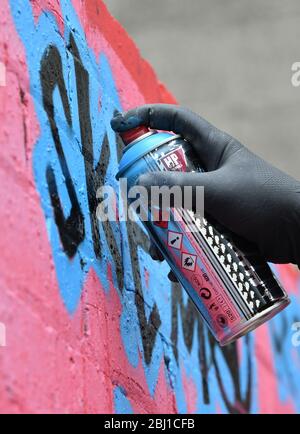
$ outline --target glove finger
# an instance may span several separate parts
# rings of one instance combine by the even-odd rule
[[[175,275],[172,270],[168,273],[168,279],[172,282],[178,282],[178,280],[176,276]]]
[[[219,167],[221,159],[224,161],[224,150],[231,147],[242,146],[229,135],[219,130],[197,114],[185,108],[170,104],[148,104],[128,111],[122,114],[119,114],[111,120],[111,126],[115,131],[120,132],[136,127],[140,125],[145,125],[151,128],[161,130],[172,131],[180,135],[191,143],[195,148],[202,162],[207,170],[213,170]]]
[[[225,190],[225,182],[222,176],[222,169],[216,171],[201,173],[189,172],[185,173],[181,172],[152,172],[141,175],[138,179],[138,184],[147,188],[151,201],[151,206],[161,206],[161,202],[157,204],[158,196],[151,187],[161,187],[165,186],[169,188],[164,196],[163,207],[174,206],[178,208],[182,207],[195,210],[201,214],[204,210],[217,219],[228,195],[224,194]],[[176,186],[180,187],[179,191],[170,189]],[[175,193],[171,194],[171,190]]]
[[[149,251],[150,255],[153,260],[157,260],[162,262],[164,259],[163,255],[162,254],[155,244],[151,242]],[[172,270],[168,273],[168,277],[170,281],[174,282],[178,282],[178,280]]]
[[[152,241],[150,241],[150,244],[149,253],[152,259],[158,261],[162,262],[165,259],[160,251]]]

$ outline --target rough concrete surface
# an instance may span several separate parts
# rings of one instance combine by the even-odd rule
[[[294,88],[291,84],[291,65],[300,59],[300,2],[296,0],[283,1],[279,0],[154,0],[150,1],[130,0],[107,0],[107,5],[112,14],[119,20],[136,42],[143,56],[151,62],[161,80],[166,83],[177,99],[179,103],[191,108],[213,123],[236,137],[251,149],[282,169],[299,178],[300,144],[300,88]]]
[[[122,27],[109,13],[102,0],[0,0],[0,220],[0,413],[215,413],[300,412],[300,390],[299,275],[292,266],[273,267],[292,298],[292,304],[274,319],[232,345],[222,348],[216,343],[180,285],[168,281],[168,264],[153,261],[149,255],[149,239],[141,224],[130,222],[104,222],[97,219],[96,189],[107,184],[119,191],[115,177],[122,152],[122,144],[109,125],[115,110],[123,110],[148,102],[175,102],[174,97],[157,79],[153,69],[140,55],[133,41]],[[210,35],[208,42],[202,46],[202,37],[192,43],[184,28],[176,31],[176,1],[163,3],[169,18],[153,12],[156,2],[151,2],[151,12],[144,4],[135,7],[130,20],[144,30],[135,36],[138,42],[148,39],[149,53],[144,48],[142,53],[155,64],[161,77],[183,103],[192,106],[221,127],[256,145],[273,142],[273,148],[283,154],[287,127],[296,135],[295,117],[287,117],[288,106],[294,115],[298,109],[298,91],[289,87],[289,66],[297,55],[282,48],[278,32],[263,32],[263,23],[250,39],[247,21],[237,29],[227,10],[218,2],[218,12],[207,5],[205,17],[194,1],[188,1],[180,12],[183,23],[190,4],[194,16],[199,15],[199,35]],[[291,20],[289,31],[293,31],[294,15],[291,8],[282,19],[272,11],[272,19],[280,29],[284,20]],[[265,44],[258,44],[259,35],[266,37],[269,45],[274,39],[272,55],[268,54]],[[200,57],[212,62],[201,61],[201,72],[192,67],[197,50]],[[157,54],[165,52],[167,70],[161,72]],[[231,31],[220,33],[222,16],[232,25]],[[256,51],[248,45],[248,65],[244,47],[254,37],[257,41]],[[163,49],[168,37],[181,48]],[[236,1],[235,14],[243,18],[243,10]],[[271,61],[275,72],[266,69],[266,57]],[[175,87],[177,74],[183,88],[180,92]],[[259,15],[254,8],[252,14],[259,25]],[[173,35],[166,27],[173,21]],[[286,60],[279,62],[274,53]],[[270,113],[266,121],[262,113]]]

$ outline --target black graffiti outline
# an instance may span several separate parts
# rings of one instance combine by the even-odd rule
[[[76,238],[76,242],[69,242],[70,237],[68,233],[69,225],[64,224],[61,205],[56,185],[53,169],[48,166],[46,176],[56,223],[64,250],[69,257],[73,257],[76,253],[79,245],[84,239],[83,215],[77,199],[70,172],[68,168],[62,147],[54,115],[53,96],[54,89],[58,84],[68,125],[72,128],[72,121],[70,107],[63,75],[62,63],[59,51],[55,46],[49,46],[41,61],[41,77],[44,107],[49,119],[52,134],[68,189],[69,196],[74,209],[81,218],[74,219],[72,210],[69,218],[73,224],[71,229],[76,232],[76,228],[81,227],[81,236]],[[101,241],[96,213],[98,202],[96,198],[97,189],[104,184],[107,169],[110,158],[110,147],[106,133],[102,143],[100,157],[95,169],[94,167],[93,139],[90,114],[89,81],[89,75],[82,62],[74,37],[71,32],[67,49],[73,56],[76,80],[78,108],[83,156],[84,160],[90,219],[94,251],[97,258],[102,259]],[[152,353],[161,322],[156,302],[152,309],[148,320],[146,315],[143,296],[141,278],[138,261],[138,246],[148,252],[149,240],[140,227],[130,220],[127,224],[127,230],[135,290],[135,302],[137,310],[146,364],[151,364]],[[124,277],[123,263],[111,224],[107,222],[101,222],[109,249],[115,265],[118,286],[122,293],[124,285]],[[123,144],[117,139],[117,157],[121,159]]]
[[[54,89],[58,87],[61,98],[66,119],[70,128],[72,124],[71,112],[65,84],[63,77],[63,72],[61,57],[58,49],[51,44],[45,52],[41,61],[40,75],[43,99],[43,105],[49,121],[51,131],[58,157],[62,172],[66,181],[66,186],[69,196],[71,204],[71,210],[68,218],[65,217],[59,197],[54,171],[50,164],[47,165],[46,172],[46,178],[55,220],[64,250],[70,259],[76,254],[79,245],[85,238],[84,217],[81,210],[67,163],[65,157],[58,129],[55,121],[53,97]]]
[[[72,121],[70,107],[63,75],[62,61],[58,49],[51,44],[46,50],[42,58],[40,75],[43,95],[43,104],[49,120],[52,135],[62,171],[66,180],[66,185],[72,206],[68,219],[64,216],[59,197],[53,168],[48,164],[46,171],[46,177],[55,219],[64,250],[71,259],[76,253],[80,244],[85,239],[84,217],[77,198],[74,186],[64,153],[54,115],[53,94],[55,87],[58,86],[65,114],[69,127],[72,128]],[[98,187],[104,184],[107,168],[110,158],[110,147],[106,133],[103,139],[99,161],[94,169],[93,138],[91,125],[89,97],[89,75],[82,62],[74,37],[71,32],[67,49],[73,56],[76,79],[78,107],[83,155],[85,167],[90,217],[95,255],[98,259],[102,259],[101,242],[96,214],[97,205],[96,194]],[[150,364],[161,320],[157,305],[153,305],[148,321],[146,317],[138,256],[139,246],[148,253],[149,247],[149,240],[147,236],[139,226],[129,220],[127,224],[127,233],[132,264],[132,270],[135,289],[135,299],[146,365]],[[185,344],[190,353],[192,348],[195,320],[197,325],[199,344],[199,361],[202,378],[202,388],[205,403],[209,403],[208,364],[206,342],[205,338],[207,330],[198,315],[191,301],[184,307],[178,291],[183,291],[179,285],[173,283],[172,294],[172,324],[171,339],[175,358],[178,362],[178,323],[177,314],[179,305],[181,313],[182,326]],[[247,412],[250,408],[251,396],[251,366],[248,370],[248,380],[246,398],[242,400],[239,379],[239,368],[237,362],[236,345],[227,350],[222,351],[227,365],[230,371],[234,386],[236,399]],[[122,293],[124,284],[123,277],[124,273],[122,259],[112,228],[109,223],[103,225],[104,232],[115,266],[119,289]],[[216,344],[213,338],[209,338],[209,344],[218,382],[223,399],[229,411],[234,412],[240,411],[229,400],[225,391],[215,355],[215,348]],[[122,154],[122,143],[116,139],[118,160]]]

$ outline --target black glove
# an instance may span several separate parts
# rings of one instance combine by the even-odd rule
[[[250,151],[234,138],[216,128],[199,116],[189,110],[173,105],[156,104],[146,105],[119,115],[112,119],[111,125],[114,130],[120,132],[141,125],[145,125],[155,129],[175,132],[191,143],[207,173],[158,172],[142,175],[139,180],[140,184],[148,187],[155,185],[204,186],[205,198],[205,211],[216,220],[234,233],[256,244],[262,256],[268,261],[279,263],[290,263],[300,264],[300,182],[274,167]]]

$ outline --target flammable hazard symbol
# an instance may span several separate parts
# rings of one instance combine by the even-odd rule
[[[197,256],[189,253],[183,252],[181,256],[181,267],[184,269],[191,271],[195,271],[197,260]]]

